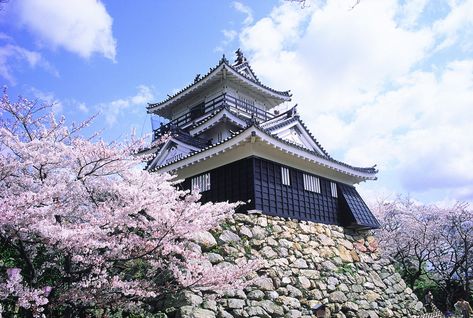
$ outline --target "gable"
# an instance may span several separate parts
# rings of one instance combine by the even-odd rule
[[[247,126],[247,122],[238,116],[234,114],[226,109],[224,109],[213,116],[209,116],[204,120],[196,124],[189,132],[191,136],[195,136],[200,134],[210,129],[223,122],[228,122],[239,128],[243,128]]]
[[[259,81],[258,79],[247,62],[245,62],[245,63],[235,67],[238,71],[239,73],[248,78],[258,83],[259,83]]]
[[[278,135],[278,137],[279,137],[290,142],[311,150],[311,145],[304,141],[303,137],[301,135],[300,131],[296,128],[291,128]]]
[[[191,153],[200,149],[190,145],[186,144],[174,139],[170,139],[172,140],[167,141],[163,147],[159,151],[147,169],[151,169],[155,167],[181,160],[182,159]]]
[[[257,79],[251,70],[247,67],[246,67],[241,70],[240,69],[240,73],[241,73],[245,76],[255,81],[257,81]]]
[[[277,136],[277,137],[302,147],[311,151],[313,151],[323,156],[325,156],[324,152],[321,148],[312,138],[306,130],[300,123],[299,121],[295,121],[285,126],[272,132],[272,134]]]

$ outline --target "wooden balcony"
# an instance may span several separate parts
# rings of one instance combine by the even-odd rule
[[[155,122],[152,122],[154,135],[158,132],[163,133],[168,130],[170,126],[185,129],[192,123],[204,118],[207,114],[225,108],[249,118],[253,118],[258,122],[263,122],[273,118],[275,115],[245,101],[224,93],[213,99],[197,105],[190,109],[187,113],[172,120],[166,124],[155,127]]]

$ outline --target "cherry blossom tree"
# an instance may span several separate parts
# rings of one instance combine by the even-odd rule
[[[422,279],[427,279],[442,295],[442,300],[446,302],[446,307],[450,308],[457,293],[466,298],[471,297],[471,283],[473,267],[473,211],[464,203],[457,203],[444,209],[433,205],[423,205],[408,199],[400,198],[394,201],[380,203],[373,209],[381,222],[382,226],[377,232],[381,249],[386,256],[394,259],[401,271],[403,277],[412,289],[416,289]]]
[[[426,273],[426,266],[431,256],[432,250],[437,244],[438,238],[436,234],[435,213],[431,212],[437,208],[430,206],[416,204],[408,198],[400,198],[391,202],[381,202],[374,210],[382,225],[381,229],[377,231],[377,235],[384,254],[394,259],[398,265],[405,281],[411,289],[415,289],[415,284],[422,275]]]
[[[222,267],[212,265],[190,240],[195,233],[212,229],[233,213],[236,205],[227,203],[200,204],[198,194],[178,190],[168,174],[148,173],[140,167],[141,161],[131,154],[142,145],[140,141],[132,140],[125,143],[110,143],[80,136],[81,129],[89,125],[91,120],[67,127],[63,118],[57,121],[48,106],[21,98],[16,102],[11,102],[5,90],[0,106],[0,300],[8,310],[19,310],[21,315],[27,317],[72,317],[85,316],[88,310],[94,308],[113,308],[127,311],[156,310],[161,299],[186,288],[202,288],[223,289],[240,286],[244,275],[255,268],[251,262]]]
[[[437,247],[432,250],[430,261],[431,268],[430,271],[433,279],[443,291],[450,306],[453,304],[455,293],[460,292],[462,297],[467,298],[471,292],[471,279],[473,268],[473,211],[469,210],[467,205],[463,203],[457,203],[452,208],[443,210],[439,217],[437,230],[437,234],[440,239]],[[462,289],[460,291],[456,288],[458,285]]]

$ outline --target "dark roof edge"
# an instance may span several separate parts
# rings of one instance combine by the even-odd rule
[[[311,151],[305,148],[298,145],[285,140],[267,132],[264,128],[259,127],[258,125],[253,125],[268,136],[293,147],[295,147],[323,159],[328,160],[334,163],[339,164],[348,168],[364,173],[374,174],[378,173],[378,170],[373,167],[355,167],[341,161],[339,161],[329,156],[326,157],[319,154],[313,151]]]
[[[254,127],[269,137],[284,143],[288,145],[299,149],[321,158],[343,166],[347,168],[352,169],[358,172],[370,174],[375,174],[379,171],[373,167],[356,167],[334,159],[330,157],[328,158],[321,155],[313,151],[311,151],[305,148],[289,142],[276,136],[272,135],[255,123],[253,123],[248,126],[234,133],[229,137],[216,144],[210,145],[198,151],[196,151],[176,161],[171,162],[165,165],[160,166],[158,170],[172,164],[176,163],[181,160],[186,159],[193,156],[225,143],[229,141],[248,130]]]
[[[147,109],[155,108],[168,102],[175,98],[179,95],[183,93],[187,90],[200,83],[207,78],[212,75],[214,71],[218,69],[222,65],[228,67],[247,80],[263,88],[272,92],[273,93],[287,97],[291,97],[290,91],[278,91],[271,88],[263,84],[258,80],[254,80],[245,76],[238,71],[235,67],[231,65],[224,55],[216,66],[211,68],[205,75],[198,80],[188,85],[180,90],[174,94],[169,96],[164,100],[160,102],[154,103],[148,103]]]
[[[287,118],[287,119],[280,123],[275,125],[270,128],[266,128],[270,131],[279,129],[295,121],[299,122],[305,131],[316,145],[317,145],[325,156],[331,159],[333,159],[330,155],[325,149],[313,135],[306,125],[302,120],[298,114],[291,116]],[[287,116],[288,113],[293,112],[295,108],[298,105],[296,105],[291,108],[285,112],[272,119],[271,119],[267,121],[273,120],[278,117]]]

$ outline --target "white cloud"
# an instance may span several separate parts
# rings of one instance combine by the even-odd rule
[[[43,69],[57,77],[60,76],[56,69],[49,64],[42,56],[39,52],[33,51],[28,50],[22,47],[9,43],[0,46],[0,76],[7,80],[10,84],[15,85],[16,81],[13,74],[13,70],[18,70],[22,65],[25,61],[27,65],[32,68],[39,67]],[[11,38],[2,37],[4,39],[11,40]]]
[[[379,181],[362,185],[364,193],[389,193],[398,191],[420,195],[432,201],[459,199],[473,200],[473,173],[470,166],[473,161],[473,111],[473,58],[448,56],[436,60],[436,52],[445,40],[455,49],[473,46],[473,40],[465,35],[471,23],[470,7],[473,0],[454,3],[447,14],[436,21],[426,19],[424,10],[430,3],[424,0],[405,2],[390,0],[363,1],[352,10],[348,10],[351,0],[328,0],[322,4],[303,9],[293,3],[282,3],[267,16],[242,29],[240,33],[240,41],[260,79],[276,89],[292,89],[302,117],[319,141],[337,158],[355,165],[368,166],[377,163],[380,170]]]
[[[0,32],[0,40],[5,41],[9,41],[9,42],[13,40],[13,38],[7,34],[6,34],[2,32]]]
[[[44,91],[39,89],[35,87],[27,87],[26,92],[39,102],[51,106],[54,113],[57,114],[68,112],[68,114],[76,114],[78,110],[80,113],[87,114],[91,111],[90,110],[86,103],[77,100],[73,98],[58,98],[55,93],[48,91]]]
[[[233,3],[233,8],[238,11],[242,13],[246,16],[244,21],[243,22],[244,25],[248,25],[250,24],[254,21],[252,9],[248,6],[240,2],[236,1],[234,2]]]
[[[394,20],[396,6],[390,1],[362,2],[353,10],[347,10],[347,0],[330,1],[323,7],[312,6],[309,14],[297,6],[286,4],[274,10],[271,15],[258,21],[252,26],[243,30],[241,34],[241,40],[245,49],[251,53],[254,66],[258,70],[277,87],[291,87],[294,91],[296,99],[306,106],[313,103],[313,96],[317,96],[317,103],[327,110],[338,111],[347,111],[373,99],[380,88],[388,81],[407,72],[420,60],[431,45],[434,36],[427,30],[409,31],[399,28]]]
[[[466,41],[470,43],[473,30],[473,0],[466,0],[459,4],[455,2],[451,3],[452,8],[449,14],[444,18],[438,21],[433,25],[433,29],[436,34],[443,41],[435,48],[438,50],[444,49],[453,45],[459,41],[464,45]],[[465,45],[470,50],[472,49],[471,45]]]
[[[473,114],[470,109],[473,104],[473,60],[452,61],[440,71],[430,72],[414,71],[399,81],[399,87],[378,95],[374,102],[357,109],[356,113],[346,125],[342,148],[346,149],[344,160],[357,164],[367,163],[371,160],[380,163],[381,169],[396,176],[392,180],[399,183],[404,192],[419,193],[432,193],[462,200],[473,200],[473,173],[470,166],[473,161],[473,143],[470,138],[473,134]],[[323,125],[329,131],[329,125]]]
[[[403,3],[400,7],[401,24],[405,27],[414,27],[417,25],[418,19],[422,14],[429,1],[430,0],[410,0]]]
[[[15,11],[18,15],[19,22],[34,34],[42,45],[51,46],[52,48],[61,47],[69,51],[77,54],[84,58],[88,58],[95,53],[101,54],[105,57],[114,61],[116,54],[116,41],[112,34],[112,20],[105,7],[99,0],[21,0],[14,4]]]
[[[278,7],[274,8],[270,15],[257,21],[252,25],[244,28],[240,35],[240,39],[244,48],[251,52],[256,64],[261,59],[268,57],[274,58],[274,54],[282,53],[292,44],[300,41],[300,36],[304,31],[303,24],[313,12],[313,7],[302,9],[290,3],[285,3]]]
[[[44,103],[51,106],[54,113],[57,114],[61,113],[63,110],[63,104],[61,100],[56,97],[54,93],[50,92],[45,92],[34,87],[30,87],[29,89],[29,93],[42,103]]]
[[[216,52],[224,52],[229,44],[233,42],[237,38],[238,34],[237,30],[231,29],[222,29],[222,33],[224,37],[220,43],[215,49]],[[245,18],[242,23],[244,26],[250,25],[254,21],[252,9],[240,2],[232,2],[232,8],[239,12],[244,14]]]
[[[136,95],[124,98],[114,100],[114,101],[99,104],[98,107],[101,111],[105,117],[107,123],[110,127],[116,123],[118,117],[128,112],[136,113],[143,111],[143,106],[154,99],[154,95],[152,90],[150,87],[143,85],[138,86],[138,91]]]
[[[215,49],[215,51],[220,52],[224,52],[226,47],[231,43],[234,41],[238,34],[238,32],[234,30],[229,30],[225,29],[221,31],[224,36],[224,38],[220,43]]]
[[[78,105],[78,109],[83,113],[88,113],[89,111],[89,109],[85,103],[81,102],[79,102]]]

